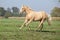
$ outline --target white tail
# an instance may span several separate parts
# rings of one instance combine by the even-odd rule
[[[49,25],[51,25],[51,21],[52,21],[51,15],[48,15],[48,17],[47,21]]]

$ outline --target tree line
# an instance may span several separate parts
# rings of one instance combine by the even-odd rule
[[[58,7],[54,7],[51,11],[51,16],[54,17],[60,17],[60,8]]]
[[[7,18],[10,17],[19,17],[20,16],[21,17],[26,15],[24,13],[20,14],[19,13],[19,8],[17,7],[15,7],[4,9],[4,7],[0,7],[0,16]]]
[[[18,7],[14,7],[5,9],[2,7],[0,7],[0,16],[7,18],[10,17],[23,17],[27,14],[23,13],[19,14],[19,8]],[[51,11],[51,16],[56,17],[60,17],[60,8],[56,7],[54,7]]]

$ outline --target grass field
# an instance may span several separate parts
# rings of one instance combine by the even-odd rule
[[[24,23],[24,20],[18,19],[12,19],[14,18],[10,19],[6,19],[2,18],[4,19],[0,19],[0,40],[60,40],[60,21],[52,21],[52,25],[50,26],[49,27],[46,21],[44,24],[44,26],[42,31],[41,33],[38,28],[38,31],[34,31],[39,23],[40,22],[33,22],[29,24],[31,25],[29,25],[31,29],[29,32],[28,27],[25,27],[20,30],[19,31],[19,26],[22,25],[23,21]]]

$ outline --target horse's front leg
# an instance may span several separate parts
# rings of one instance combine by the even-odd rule
[[[25,20],[21,27],[18,29],[22,29],[24,26],[28,21],[29,20]]]
[[[28,26],[30,22],[31,23],[33,20],[33,18],[29,20],[26,24],[26,26]],[[30,26],[29,29],[30,31]]]

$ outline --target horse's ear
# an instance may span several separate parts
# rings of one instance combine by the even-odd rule
[[[24,7],[25,7],[25,5],[21,5]]]

